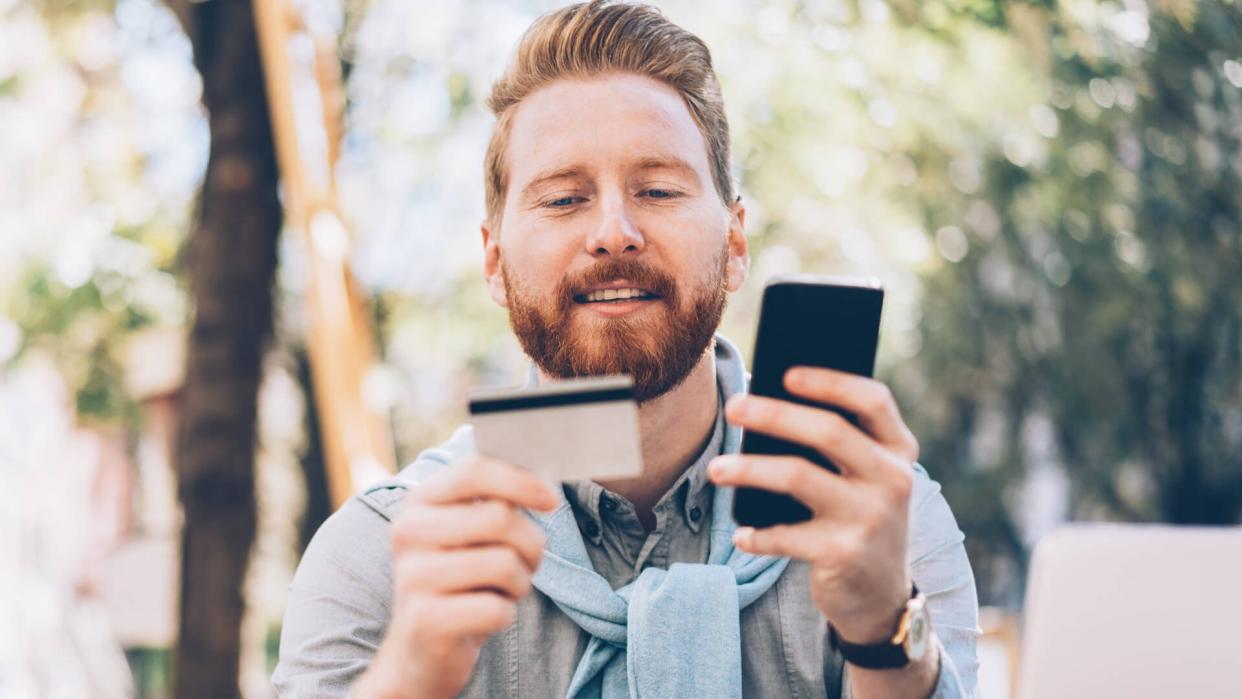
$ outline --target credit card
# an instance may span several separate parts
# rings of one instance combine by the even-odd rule
[[[632,377],[610,376],[560,381],[528,388],[479,390],[470,394],[468,401],[478,453],[523,467],[551,480],[603,479],[633,477],[642,472],[641,445]]]

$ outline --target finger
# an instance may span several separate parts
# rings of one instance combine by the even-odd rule
[[[890,390],[884,383],[862,376],[824,368],[803,366],[790,369],[783,378],[786,388],[795,395],[846,410],[856,416],[863,429],[881,443],[900,452],[911,461],[917,460],[917,441],[900,416],[900,412]]]
[[[507,545],[517,551],[532,571],[538,566],[546,540],[544,532],[511,504],[497,500],[488,500],[466,505],[430,505],[420,502],[409,505],[393,523],[393,549],[398,552],[408,549],[446,549],[493,544]]]
[[[525,597],[531,590],[531,571],[513,548],[501,546],[489,546],[448,551],[419,552],[398,557],[394,562],[394,576],[399,594],[437,594],[484,591],[495,591],[515,600]]]
[[[492,498],[509,502],[518,506],[536,510],[547,511],[554,509],[560,500],[558,493],[547,483],[531,472],[500,460],[480,456],[452,467],[446,471],[430,478],[418,487],[411,490],[410,496],[419,501],[435,504],[446,504],[467,502],[480,498]]]
[[[747,429],[808,446],[826,457],[848,475],[875,477],[882,474],[890,457],[878,443],[839,415],[828,410],[799,405],[791,402],[752,395],[738,395],[730,399],[726,406],[726,415],[730,422]]]
[[[823,532],[815,528],[815,523],[802,523],[791,525],[776,525],[759,529],[751,527],[740,527],[733,533],[733,543],[737,548],[754,555],[768,555],[793,558],[810,561],[818,560],[824,555],[823,549],[826,542]]]
[[[516,619],[516,602],[507,596],[492,592],[470,592],[445,595],[426,595],[417,597],[402,607],[402,613],[408,615],[407,623],[414,628],[421,628],[433,635],[450,636],[486,636],[507,628]]]
[[[854,496],[851,483],[835,474],[800,457],[729,454],[713,458],[708,467],[708,476],[719,486],[752,487],[790,495],[802,502],[818,515],[847,516],[853,509]]]

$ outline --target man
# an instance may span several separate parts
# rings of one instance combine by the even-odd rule
[[[645,472],[631,480],[568,483],[555,490],[524,470],[475,454],[469,425],[387,482],[350,501],[321,528],[298,569],[286,615],[275,685],[288,696],[430,697],[969,696],[975,686],[977,602],[960,532],[936,485],[916,463],[917,445],[882,383],[825,370],[795,369],[785,378],[791,392],[856,413],[857,428],[828,411],[744,395],[746,375],[736,348],[715,334],[727,294],[740,288],[748,269],[745,212],[730,177],[727,122],[709,54],[701,41],[646,6],[596,1],[552,12],[531,26],[489,100],[498,120],[486,159],[487,217],[482,227],[487,285],[536,367],[532,381],[620,372],[635,376]],[[761,530],[735,528],[728,512],[733,485],[793,493],[815,512],[810,522]],[[803,460],[737,455],[742,427],[809,444],[842,467],[838,476]],[[894,641],[924,598],[935,634],[925,653]]]

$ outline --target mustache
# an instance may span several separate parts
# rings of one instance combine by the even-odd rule
[[[621,259],[609,258],[582,271],[565,277],[558,286],[558,296],[564,304],[571,304],[575,295],[581,294],[591,287],[623,279],[656,295],[667,300],[673,300],[677,292],[677,285],[672,276],[650,265],[635,259]]]

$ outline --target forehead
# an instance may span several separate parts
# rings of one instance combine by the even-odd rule
[[[507,157],[511,187],[519,187],[536,174],[551,168],[575,166],[590,170],[622,166],[653,158],[678,158],[687,162],[704,178],[708,176],[709,168],[705,141],[680,94],[668,85],[639,75],[618,73],[585,79],[562,79],[540,88],[519,104],[511,122]]]

